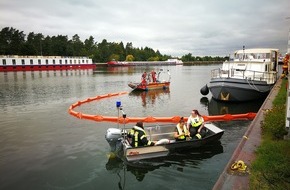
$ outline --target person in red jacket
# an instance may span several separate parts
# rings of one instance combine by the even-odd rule
[[[156,82],[156,73],[153,69],[151,72],[152,80],[154,82]]]

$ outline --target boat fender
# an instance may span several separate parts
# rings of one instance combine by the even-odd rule
[[[234,162],[231,166],[231,168],[232,170],[245,171],[247,167],[245,163],[241,160]]]
[[[207,85],[207,83],[205,86],[200,89],[200,93],[203,95],[207,95],[209,93],[209,89]]]
[[[154,144],[156,145],[165,144],[169,144],[170,142],[170,140],[168,139],[162,139],[158,141]]]

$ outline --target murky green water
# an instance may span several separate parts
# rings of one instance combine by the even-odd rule
[[[209,80],[210,70],[220,65],[212,65],[210,66],[174,66],[146,67],[100,68],[94,71],[90,70],[72,71],[14,72],[0,73],[0,180],[1,178],[0,189],[50,189],[54,190],[65,189],[139,189],[160,189],[211,189],[230,158],[236,146],[240,141],[250,122],[246,121],[217,122],[216,124],[225,131],[220,144],[191,152],[173,155],[167,158],[154,160],[137,166],[128,166],[111,155],[109,147],[104,137],[107,129],[118,125],[113,123],[97,122],[78,119],[68,114],[68,109],[70,105],[86,98],[109,93],[125,91],[131,91],[127,84],[131,81],[139,81],[144,70],[169,70],[171,77],[171,85],[169,91],[160,91],[144,93],[130,93],[126,95],[86,104],[76,109],[85,113],[117,116],[117,110],[114,103],[121,100],[125,113],[130,117],[161,116],[189,116],[191,109],[198,109],[202,115],[211,115],[231,113],[257,112],[261,104],[249,103],[242,108],[238,105],[226,105],[213,101],[210,94],[206,97],[202,97],[200,90]]]

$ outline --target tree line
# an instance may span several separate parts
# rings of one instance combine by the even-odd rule
[[[93,36],[91,36],[83,41],[80,38],[78,34],[73,35],[70,40],[67,35],[45,36],[41,33],[30,32],[27,36],[24,32],[11,27],[4,27],[0,32],[0,55],[28,55],[59,56],[84,56],[92,58],[93,62],[105,63],[111,60],[128,61],[164,61],[173,57],[169,55],[162,55],[159,50],[155,51],[149,47],[134,48],[132,42],[128,42],[125,46],[123,43],[109,42],[104,38],[100,43],[96,42]],[[220,61],[226,59],[222,57],[213,57],[209,56],[201,57],[196,57],[189,53],[181,57],[181,60],[185,62],[192,61]]]

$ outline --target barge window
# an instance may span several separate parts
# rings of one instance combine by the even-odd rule
[[[53,60],[53,64],[55,64],[55,60]]]
[[[25,65],[25,61],[26,60],[22,59],[21,60],[22,65]]]
[[[74,64],[76,64],[76,60],[74,60]]]
[[[47,66],[49,62],[48,63],[48,59],[45,60],[46,64]]]
[[[84,63],[84,60],[82,60],[82,63]]]
[[[69,61],[65,60],[65,64],[69,63],[67,62]]]
[[[41,65],[41,59],[38,59],[38,64]]]
[[[59,64],[62,64],[62,60],[59,60]]]
[[[81,62],[79,59],[78,61],[79,65]]]
[[[72,64],[72,60],[70,60],[70,64]]]
[[[14,59],[12,59],[12,64],[15,65],[16,65],[16,60]]]
[[[2,59],[2,64],[5,65],[6,65],[6,59]]]
[[[34,60],[30,59],[30,64],[33,65],[33,61]]]

